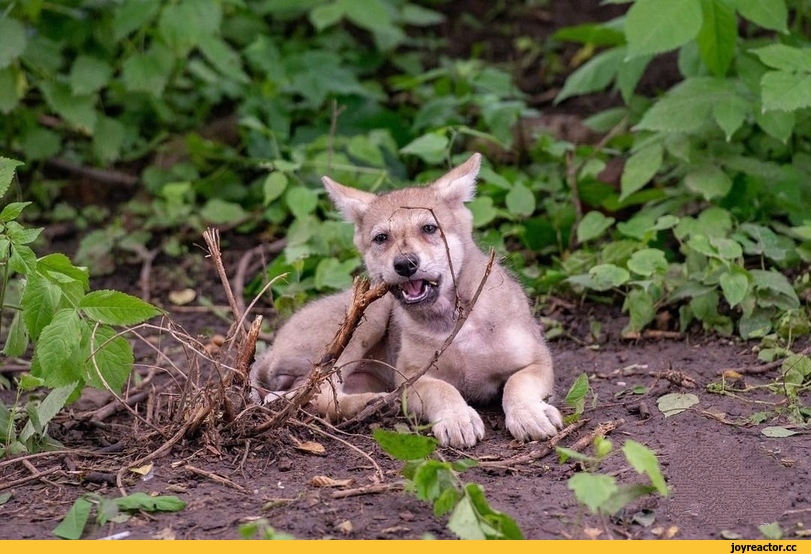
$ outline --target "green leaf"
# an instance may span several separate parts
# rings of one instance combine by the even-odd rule
[[[680,47],[697,36],[703,22],[701,0],[669,0],[665,2],[658,0],[636,0],[627,13],[625,24],[625,31],[628,44],[628,57],[661,53]]]
[[[568,480],[568,489],[573,490],[578,501],[586,505],[595,515],[600,509],[618,490],[615,477],[601,474],[583,473],[577,473]]]
[[[9,222],[17,218],[27,206],[31,204],[31,202],[13,202],[6,205],[0,212],[0,222]]]
[[[610,515],[614,515],[633,501],[656,491],[657,489],[653,486],[637,484],[623,484],[617,486],[617,491],[599,507],[601,512]]]
[[[120,510],[127,511],[162,512],[176,512],[181,510],[188,504],[175,496],[166,496],[164,495],[154,496],[141,492],[137,492],[129,495],[117,498],[114,501]]]
[[[703,22],[697,37],[697,42],[702,60],[714,75],[722,78],[726,73],[734,56],[737,36],[737,20],[733,6],[726,0],[701,0],[703,16]]]
[[[811,76],[807,73],[790,73],[782,71],[771,71],[765,73],[761,80],[763,110],[768,111],[774,110],[793,111],[811,106]]]
[[[95,97],[89,94],[75,95],[67,84],[59,83],[41,82],[39,86],[49,106],[69,123],[87,133],[91,133],[95,127],[97,116],[95,109]]]
[[[48,325],[44,327],[39,335],[32,363],[32,374],[43,378],[49,387],[58,387],[79,380],[80,369],[76,364],[75,358],[79,351],[83,336],[83,332],[87,329],[82,323],[76,310],[69,308],[63,308],[56,312]]]
[[[415,460],[425,458],[436,450],[438,443],[433,437],[411,434],[398,433],[393,431],[381,429],[375,429],[372,434],[374,439],[383,450],[396,459],[401,460]]]
[[[788,11],[786,5],[785,0],[736,0],[736,7],[741,16],[750,21],[764,28],[784,33],[788,33],[787,23],[788,19]]]
[[[717,104],[730,102],[737,94],[734,81],[730,80],[711,77],[693,77],[686,80],[672,88],[649,109],[645,113],[635,128],[670,133],[683,132],[687,133],[697,131],[711,119],[713,109]]]
[[[626,54],[626,47],[620,46],[600,53],[578,68],[567,77],[563,87],[555,98],[554,103],[558,103],[570,97],[601,91],[605,90],[616,76],[619,68],[623,65]]]
[[[179,57],[185,57],[192,48],[199,45],[204,37],[207,39],[216,34],[219,30],[222,17],[222,10],[220,2],[213,0],[182,0],[167,5],[163,8],[158,21],[158,30],[165,43],[171,47]]]
[[[687,393],[670,393],[659,397],[657,401],[657,406],[666,418],[682,412],[699,403],[699,399],[695,394]]]
[[[578,242],[583,243],[598,238],[604,234],[606,230],[610,228],[616,220],[612,217],[607,217],[601,212],[595,210],[587,213],[580,222],[577,228],[577,238]]]
[[[80,539],[83,532],[88,521],[93,504],[82,496],[76,499],[71,508],[61,522],[52,532],[57,536],[64,539],[72,540],[76,540]]]
[[[705,200],[711,200],[725,197],[732,188],[732,180],[722,169],[714,165],[707,165],[690,172],[684,177],[684,182],[688,189],[695,193],[702,195]]]
[[[417,497],[425,501],[433,502],[439,498],[443,490],[454,487],[452,476],[449,463],[429,459],[419,464],[415,469],[414,475],[412,477],[414,491]]]
[[[409,25],[421,26],[438,25],[446,20],[445,14],[412,3],[407,3],[402,8],[400,15],[401,21]]]
[[[636,273],[645,277],[649,277],[655,274],[662,274],[668,269],[669,265],[662,250],[651,248],[646,248],[633,253],[627,264],[628,269]]]
[[[29,338],[28,333],[23,321],[22,312],[18,310],[15,313],[8,331],[5,344],[2,351],[5,356],[12,357],[17,357],[21,356],[26,352],[29,342]]]
[[[628,312],[630,317],[629,323],[624,332],[638,332],[645,328],[653,319],[656,314],[654,303],[654,299],[650,293],[642,288],[634,288],[628,294],[623,304],[623,310]]]
[[[363,135],[358,135],[351,138],[347,146],[347,153],[354,158],[358,160],[362,163],[374,167],[385,167],[385,160],[380,148],[370,137]]]
[[[126,89],[131,92],[145,92],[157,98],[161,97],[166,86],[176,60],[171,50],[154,42],[145,53],[137,53],[125,59],[122,66],[122,80]]]
[[[8,114],[18,106],[20,101],[24,94],[27,84],[23,78],[19,69],[13,66],[0,69],[0,113]]]
[[[0,68],[4,68],[8,66],[18,58],[25,51],[27,43],[25,28],[21,22],[8,16],[5,12],[0,20],[0,37],[3,37],[0,43]]]
[[[212,198],[201,208],[199,213],[203,220],[213,225],[234,224],[244,221],[248,218],[247,212],[237,203],[224,200],[220,198]]]
[[[100,116],[97,121],[93,136],[93,140],[92,145],[94,154],[104,163],[111,163],[115,161],[120,157],[121,149],[125,139],[126,129],[122,123],[115,119],[104,116]]]
[[[742,126],[746,119],[751,113],[751,104],[744,99],[738,96],[730,97],[728,102],[715,104],[712,110],[712,115],[715,121],[724,132],[727,142],[731,140],[733,134]]]
[[[454,488],[449,487],[442,491],[439,496],[434,502],[434,513],[435,517],[440,517],[451,511],[460,499],[462,494]]]
[[[163,312],[154,306],[138,298],[118,291],[108,290],[99,290],[87,294],[81,301],[79,306],[82,310],[91,320],[110,325],[136,325],[163,313]]]
[[[250,79],[243,69],[241,56],[223,40],[215,36],[209,36],[200,42],[199,48],[209,62],[223,75],[230,78],[239,83],[247,84]]]
[[[70,281],[75,281],[81,284],[83,292],[89,288],[89,273],[86,267],[75,267],[66,255],[59,253],[55,253],[44,256],[37,261],[37,268],[40,273],[49,277],[55,281],[63,283]]]
[[[264,206],[268,206],[282,195],[288,184],[288,178],[285,173],[278,171],[274,171],[267,176],[263,182]]]
[[[585,405],[585,399],[589,389],[589,384],[588,377],[585,373],[581,373],[570,387],[565,399],[566,404],[574,408],[575,408],[576,413],[582,413]]]
[[[136,30],[145,29],[150,21],[157,15],[161,5],[161,0],[124,0],[115,8],[113,23],[113,37],[115,41],[119,41],[127,35]]]
[[[661,142],[653,142],[632,154],[626,163],[621,178],[621,190],[620,201],[627,199],[628,197],[642,188],[653,178],[662,165],[663,159],[663,147]]]
[[[761,433],[765,436],[772,438],[786,438],[798,434],[797,431],[790,430],[784,427],[776,426],[769,426],[761,429]]]
[[[622,449],[626,458],[631,465],[638,473],[647,475],[658,492],[663,496],[667,496],[668,490],[656,456],[652,450],[637,442],[629,439],[625,443]]]
[[[401,154],[411,154],[419,157],[429,164],[435,165],[444,162],[449,144],[449,140],[445,133],[431,133],[423,135],[415,139],[399,150]]]
[[[3,157],[0,157],[0,199],[4,196],[8,189],[14,176],[16,166],[17,167],[23,165],[23,162]]]
[[[530,189],[522,183],[519,182],[514,184],[505,197],[505,204],[510,213],[515,216],[523,217],[527,217],[533,214],[535,210],[536,202],[535,197]]]
[[[521,529],[513,519],[504,513],[495,510],[490,506],[485,497],[483,489],[476,483],[469,483],[465,485],[465,493],[470,499],[476,511],[484,521],[480,524],[488,539],[522,540],[524,538]]]
[[[317,290],[331,289],[342,290],[351,286],[353,281],[353,271],[361,265],[359,258],[351,258],[342,262],[335,258],[330,257],[321,259],[316,267],[315,278],[315,286]]]
[[[36,434],[41,434],[42,430],[51,420],[58,413],[63,409],[67,401],[73,394],[77,387],[77,382],[73,382],[68,384],[54,387],[40,404],[36,406],[35,411],[38,429],[36,429],[34,424],[29,420],[20,435],[20,439],[23,443]]]
[[[310,21],[317,31],[321,32],[325,29],[332,26],[341,21],[345,14],[343,6],[340,3],[336,2],[319,5],[309,10],[308,15]]]
[[[776,110],[772,111],[755,111],[755,119],[757,124],[768,134],[785,144],[791,136],[795,126],[796,120],[795,113],[790,111],[781,111]]]
[[[786,276],[779,272],[774,270],[756,270],[752,269],[750,273],[753,279],[753,286],[760,290],[761,300],[769,299],[773,304],[786,310],[799,308],[800,302],[794,289],[791,285]]]
[[[759,525],[758,528],[761,533],[766,539],[773,540],[779,540],[784,537],[784,533],[779,523],[780,522],[771,522],[773,523]]]
[[[473,222],[475,227],[482,227],[487,225],[493,221],[498,215],[498,213],[494,206],[492,197],[487,196],[478,196],[466,205],[473,214]]]
[[[52,321],[63,293],[59,287],[39,274],[35,273],[28,276],[21,300],[23,318],[31,338],[36,341],[45,327]]]
[[[288,189],[285,195],[285,200],[290,210],[297,219],[303,219],[316,210],[318,199],[318,194],[314,191],[302,186],[297,186]]]
[[[83,378],[88,385],[101,390],[106,390],[108,387],[117,393],[121,391],[131,372],[134,361],[132,348],[126,339],[120,336],[116,336],[116,332],[110,326],[97,326],[86,339],[89,343],[90,357],[85,361],[84,366]]]
[[[463,540],[485,540],[487,536],[480,525],[478,515],[469,496],[463,496],[456,505],[448,521],[447,528]]]
[[[811,49],[807,48],[799,48],[777,43],[762,47],[749,50],[759,57],[762,63],[772,68],[790,73],[811,71]]]
[[[72,65],[69,80],[72,91],[74,95],[82,95],[94,93],[107,85],[113,73],[112,67],[105,61],[95,57],[83,54],[78,56]]]
[[[600,264],[589,269],[589,274],[594,282],[594,290],[603,291],[609,290],[620,286],[624,284],[630,279],[630,275],[628,271],[613,264]]]
[[[734,307],[744,300],[749,290],[749,280],[746,270],[738,266],[733,266],[731,270],[721,275],[719,280],[721,288],[725,298],[731,307]]]

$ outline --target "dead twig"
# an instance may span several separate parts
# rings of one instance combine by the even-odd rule
[[[203,233],[203,237],[208,247],[208,255],[212,260],[218,273],[236,323],[242,320],[242,315],[237,304],[222,262],[222,257],[220,247],[219,230],[215,228],[208,228]]]
[[[223,485],[230,487],[247,494],[248,490],[244,487],[233,481],[216,473],[207,471],[190,464],[184,464],[183,468],[192,473],[209,479]]]
[[[371,303],[385,295],[389,289],[389,285],[382,283],[371,289],[367,279],[356,278],[353,287],[352,297],[347,314],[338,332],[319,363],[315,365],[305,385],[295,397],[279,412],[266,422],[254,428],[253,434],[260,434],[268,430],[277,428],[283,424],[289,417],[293,413],[310,400],[322,381],[329,376],[334,366],[335,361],[339,358],[351,338],[365,311]]]
[[[246,309],[244,301],[244,297],[245,283],[247,279],[247,275],[252,272],[252,261],[254,256],[258,254],[270,254],[277,254],[283,250],[287,244],[285,239],[280,239],[268,244],[262,244],[246,251],[239,260],[233,280],[233,287],[234,295],[239,311],[244,314],[250,312],[250,308]],[[263,258],[262,265],[265,263]]]
[[[381,484],[373,484],[351,489],[336,491],[332,492],[332,498],[337,499],[363,495],[370,494],[374,494],[392,491],[399,491],[404,489],[405,481],[398,481],[396,482]]]
[[[479,467],[505,468],[528,463],[545,457],[555,451],[555,448],[559,442],[584,426],[590,420],[582,419],[561,430],[558,434],[551,438],[538,449],[530,452],[499,461],[485,461],[479,462]]]
[[[3,490],[13,488],[41,479],[46,476],[62,471],[61,466],[56,466],[43,471],[38,471],[31,475],[10,482],[0,483],[0,491]]]

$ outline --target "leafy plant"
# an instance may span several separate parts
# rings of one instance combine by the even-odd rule
[[[239,536],[244,539],[250,539],[256,537],[263,540],[295,540],[295,537],[291,534],[280,532],[273,528],[265,518],[260,519],[239,525]]]
[[[809,226],[809,168],[804,151],[811,138],[806,125],[810,100],[800,84],[811,69],[800,24],[789,28],[789,5],[783,0],[775,0],[766,11],[757,1],[685,0],[664,6],[654,0],[634,0],[626,15],[605,24],[591,24],[559,31],[560,38],[583,43],[584,48],[607,47],[572,74],[557,97],[558,103],[572,96],[604,90],[613,84],[627,106],[592,117],[592,124],[604,131],[626,121],[632,131],[616,140],[630,145],[619,188],[596,205],[609,213],[630,206],[639,207],[626,221],[591,211],[577,223],[578,240],[590,246],[571,266],[569,283],[581,290],[622,292],[630,320],[626,333],[639,333],[663,307],[678,307],[681,330],[697,319],[708,330],[758,339],[773,331],[786,334],[793,328],[809,330],[809,318],[785,272],[811,260]],[[654,101],[639,96],[636,91],[647,66],[658,54],[676,49],[682,80]],[[787,329],[785,313],[796,315]]]
[[[576,473],[568,480],[568,486],[574,493],[578,501],[585,505],[593,514],[613,515],[633,501],[643,496],[657,492],[662,496],[667,496],[668,490],[657,459],[654,453],[642,444],[628,439],[623,446],[622,451],[627,461],[638,473],[646,476],[650,484],[618,484],[616,476],[597,473],[601,462],[614,452],[613,442],[603,437],[597,436],[594,441],[594,456],[587,456],[577,451],[562,447],[555,447],[563,462],[568,459],[577,460],[584,464],[586,471]]]
[[[179,499],[175,496],[152,496],[142,492],[139,492],[113,499],[108,499],[94,493],[86,493],[75,500],[71,508],[53,532],[57,536],[64,539],[79,540],[84,533],[94,507],[96,512],[95,524],[102,526],[109,522],[116,522],[120,523],[130,518],[129,512],[176,512],[181,510],[186,506],[186,502]]]
[[[394,458],[406,462],[401,472],[407,481],[407,489],[420,499],[433,504],[435,517],[440,517],[450,513],[447,527],[461,539],[522,539],[523,535],[517,523],[507,515],[491,508],[486,499],[482,487],[475,483],[462,483],[459,474],[476,465],[475,461],[467,459],[450,462],[430,456],[435,453],[438,444],[434,438],[416,434],[377,429],[372,434],[379,446]]]
[[[19,381],[17,404],[10,410],[4,406],[0,409],[0,453],[9,454],[24,451],[33,451],[47,444],[46,426],[59,410],[77,397],[86,386],[119,392],[130,375],[133,362],[132,346],[115,330],[115,326],[135,325],[161,313],[157,308],[141,300],[120,292],[107,290],[89,292],[89,280],[86,268],[75,267],[64,254],[50,254],[38,258],[30,246],[43,229],[27,229],[17,219],[30,202],[14,202],[6,205],[0,213],[0,327],[13,312],[3,348],[3,355],[19,358],[27,353],[31,342],[35,344],[29,374],[24,374]],[[0,157],[0,199],[6,194],[19,162]],[[24,411],[18,406],[20,393],[40,388],[50,389],[45,399],[28,401]],[[15,299],[6,293],[15,292]]]

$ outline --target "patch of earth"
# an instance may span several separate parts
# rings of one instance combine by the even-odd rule
[[[639,538],[714,539],[736,535],[748,539],[762,538],[758,525],[777,521],[788,537],[803,536],[811,526],[811,439],[806,435],[770,439],[760,432],[764,426],[785,423],[785,418],[776,415],[760,425],[739,424],[754,412],[781,410],[780,397],[758,387],[772,383],[780,369],[763,371],[751,344],[693,332],[675,339],[623,340],[620,335],[627,319],[612,309],[598,306],[575,307],[562,302],[551,302],[548,315],[560,323],[565,335],[550,343],[556,363],[557,405],[569,414],[561,399],[579,374],[587,373],[593,395],[587,401],[585,425],[560,443],[569,447],[604,422],[622,422],[609,436],[617,453],[605,459],[599,471],[616,476],[621,484],[640,481],[618,450],[630,438],[656,451],[670,490],[668,497],[644,496],[612,518],[593,516],[576,500],[566,481],[583,468],[575,461],[560,462],[555,454],[527,461],[545,446],[540,443],[516,444],[505,430],[503,413],[497,405],[480,408],[488,433],[480,444],[469,450],[440,449],[448,461],[468,457],[481,463],[463,474],[463,480],[481,484],[491,505],[515,518],[528,539]],[[387,413],[345,432],[326,426],[304,415],[278,430],[249,439],[230,440],[225,426],[215,441],[205,434],[182,440],[153,461],[152,471],[144,478],[125,471],[123,485],[126,492],[175,495],[189,504],[177,513],[138,514],[123,522],[90,526],[84,537],[93,539],[127,531],[129,538],[238,539],[240,524],[264,517],[275,529],[302,538],[400,539],[455,538],[445,527],[446,518],[434,518],[432,507],[397,487],[401,464],[389,458],[371,439],[371,427],[408,423],[401,415]],[[0,539],[47,539],[77,497],[90,491],[111,499],[119,495],[115,474],[165,443],[141,420],[124,411],[93,425],[82,418],[110,398],[89,396],[56,418],[49,432],[66,446],[63,452],[0,461],[0,491],[12,494],[0,508]],[[209,263],[201,258],[188,264],[184,272],[156,269],[162,280],[154,301],[172,312],[165,294],[190,282],[215,304],[224,304],[223,294]],[[210,307],[174,312],[171,318],[205,343],[228,330],[228,320],[216,316]],[[178,406],[179,385],[171,383],[166,369],[154,381],[167,386],[133,406],[139,414],[167,413]],[[657,407],[657,398],[672,391],[696,394],[700,402],[684,412],[667,418]],[[94,288],[115,288],[137,294],[137,270],[124,267],[113,276],[94,282]],[[707,390],[729,368],[742,372],[735,391],[721,396]],[[182,369],[189,366],[183,349],[153,332],[153,342]],[[142,372],[156,364],[156,352],[141,342],[135,344]],[[317,475],[348,483],[329,489],[312,483]],[[309,440],[325,447],[322,455],[296,448]],[[345,496],[355,489],[382,484],[383,492]],[[241,252],[226,250],[226,267],[231,271]],[[7,403],[13,400],[14,391],[3,391],[0,396]],[[602,327],[596,341],[591,335],[596,322]],[[682,379],[667,380],[665,372],[677,372]],[[641,385],[644,395],[630,392]]]

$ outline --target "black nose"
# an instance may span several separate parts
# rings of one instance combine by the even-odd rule
[[[396,273],[404,277],[410,277],[415,273],[419,266],[419,258],[412,254],[407,254],[396,257],[394,260],[393,266]]]

